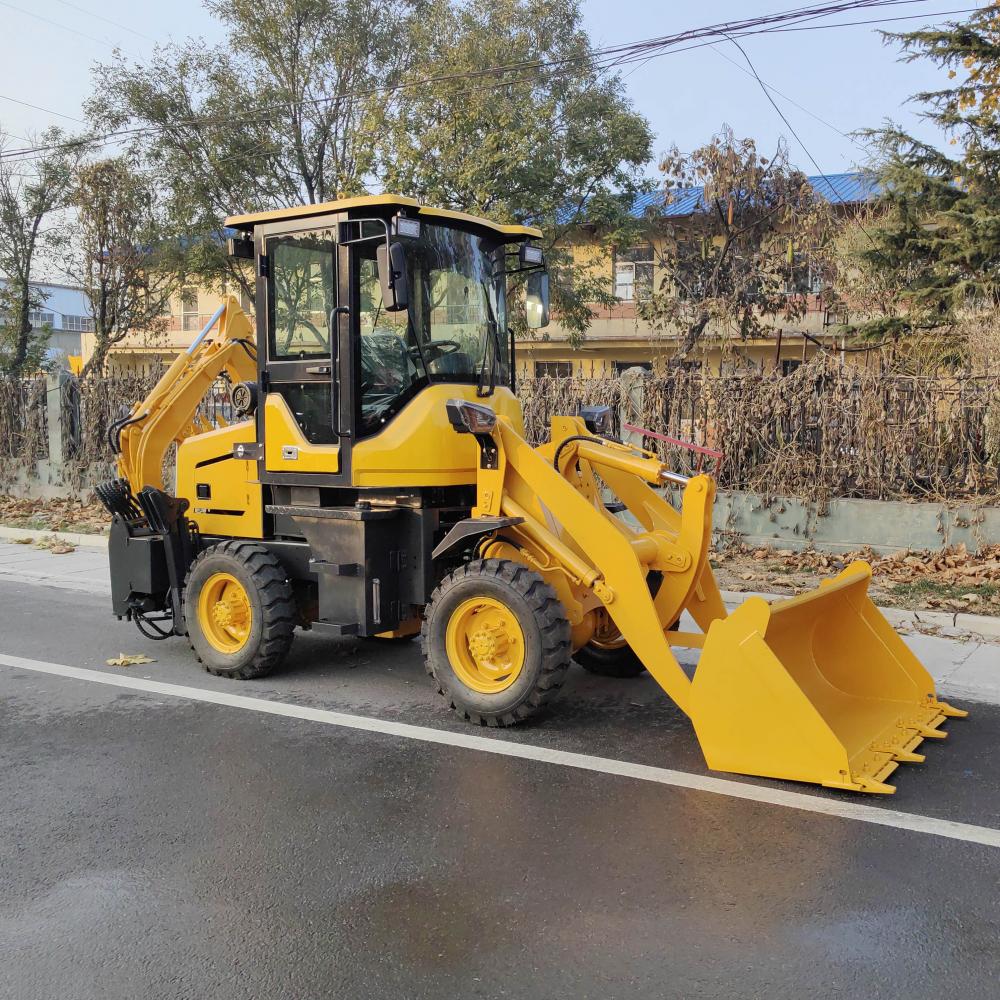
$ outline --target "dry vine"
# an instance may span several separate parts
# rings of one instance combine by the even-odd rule
[[[664,377],[601,379],[523,379],[518,386],[528,438],[536,442],[546,439],[551,415],[578,412],[581,405],[610,404],[618,427],[623,420],[662,434],[719,449],[726,454],[718,474],[721,487],[810,500],[822,504],[833,497],[1000,502],[1000,375],[925,376],[880,372],[817,358],[786,377],[774,372],[712,376],[681,370]],[[114,461],[107,442],[108,426],[151,389],[155,375],[121,375],[76,381],[63,388],[64,481],[81,490],[114,474]],[[0,380],[0,488],[7,486],[47,454],[45,379]],[[697,455],[648,437],[646,443],[679,472],[697,471]],[[207,420],[226,413],[221,391],[204,407]]]

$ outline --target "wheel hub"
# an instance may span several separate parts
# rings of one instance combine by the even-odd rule
[[[485,596],[468,600],[459,605],[452,614],[446,630],[446,645],[449,661],[458,679],[475,692],[486,694],[497,693],[511,686],[520,675],[525,661],[525,643],[523,631],[513,611],[497,599]]]
[[[246,589],[234,575],[224,572],[212,574],[205,582],[198,597],[197,606],[198,621],[202,632],[209,643],[219,652],[229,655],[237,653],[244,647],[250,637],[253,615],[251,602]]]
[[[475,630],[470,637],[469,642],[470,651],[481,669],[491,669],[495,661],[509,651],[511,643],[504,622],[491,625],[485,625]]]
[[[229,591],[223,598],[215,603],[213,607],[213,615],[217,624],[224,628],[231,627],[245,627],[249,617],[249,606],[244,595]]]

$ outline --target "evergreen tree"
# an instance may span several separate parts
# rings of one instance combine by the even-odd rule
[[[877,145],[875,169],[882,189],[881,212],[866,229],[868,235],[857,241],[852,282],[892,288],[894,294],[860,327],[866,333],[879,336],[920,332],[952,327],[975,310],[996,308],[1000,294],[1000,4],[994,2],[964,21],[901,34],[884,34],[887,41],[901,46],[905,62],[926,58],[948,71],[952,86],[915,95],[927,120],[938,126],[948,141],[944,151],[892,124],[862,134]]]

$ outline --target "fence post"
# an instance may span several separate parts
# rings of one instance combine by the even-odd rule
[[[624,432],[624,424],[629,423],[633,424],[642,422],[644,400],[645,378],[647,373],[639,365],[625,370],[620,376],[624,392],[620,397],[621,401],[619,407],[619,425],[621,429],[621,439],[624,443],[642,448],[645,439],[641,433],[633,431]]]
[[[64,461],[64,438],[62,398],[63,385],[68,378],[68,373],[60,371],[46,375],[46,407],[48,450],[49,482],[53,484],[61,479]]]

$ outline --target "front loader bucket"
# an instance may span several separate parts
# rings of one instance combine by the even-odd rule
[[[939,727],[947,717],[968,714],[936,699],[932,678],[867,596],[872,569],[858,561],[813,592],[769,605],[761,598],[751,598],[728,617],[711,623],[693,681],[691,717],[707,762],[711,769],[817,783],[836,788],[882,793],[896,790],[885,781],[901,761],[920,762],[925,758],[913,751],[926,738],[945,738]]]

